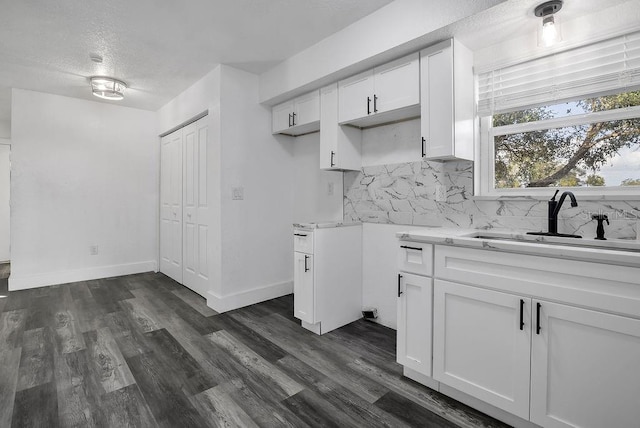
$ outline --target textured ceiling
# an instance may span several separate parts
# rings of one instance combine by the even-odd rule
[[[391,2],[387,0],[187,0],[180,1],[125,0],[53,0],[0,0],[0,121],[10,119],[10,88],[21,88],[81,98],[99,100],[91,95],[87,77],[94,75],[111,75],[129,84],[125,99],[118,104],[155,111],[220,63],[229,64],[253,72],[259,73]],[[105,58],[102,64],[94,64],[89,57],[93,52]]]

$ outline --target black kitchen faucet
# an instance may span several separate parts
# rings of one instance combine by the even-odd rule
[[[556,202],[556,197],[559,191],[557,189],[552,198],[548,202],[548,232],[528,232],[528,234],[535,235],[566,237],[581,238],[579,235],[563,234],[558,233],[558,214],[567,196],[569,196],[571,200],[571,206],[577,208],[578,204],[574,194],[569,191],[562,192],[560,199]]]

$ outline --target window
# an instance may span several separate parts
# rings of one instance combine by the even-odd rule
[[[549,193],[540,188],[553,187],[564,187],[586,192],[640,194],[640,33],[613,39],[478,75],[479,98],[478,105],[482,132],[477,192],[488,195],[511,194],[532,195]]]
[[[633,91],[552,105],[519,110],[514,112],[493,115],[490,135],[493,141],[494,164],[493,185],[496,189],[560,186],[565,187],[591,187],[640,185],[640,106],[640,91]]]

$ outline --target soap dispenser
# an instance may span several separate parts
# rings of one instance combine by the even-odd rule
[[[593,216],[592,214],[592,219],[597,220],[598,224],[597,223],[596,235],[598,235],[594,238],[597,240],[607,240],[604,236],[605,231],[604,228],[604,221],[606,221],[608,225],[610,224],[608,218],[609,217],[605,214],[594,214]]]

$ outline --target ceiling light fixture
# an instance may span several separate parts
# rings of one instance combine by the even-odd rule
[[[110,77],[99,76],[95,76],[90,78],[93,96],[94,95],[98,97],[109,100],[122,100],[124,97],[124,92],[127,86],[124,82]]]
[[[539,31],[540,36],[539,39],[539,44],[546,47],[550,46],[561,39],[559,27],[555,21],[554,14],[558,12],[562,8],[563,4],[563,0],[554,0],[552,1],[548,1],[537,6],[534,11],[536,17],[542,17],[542,26]]]

